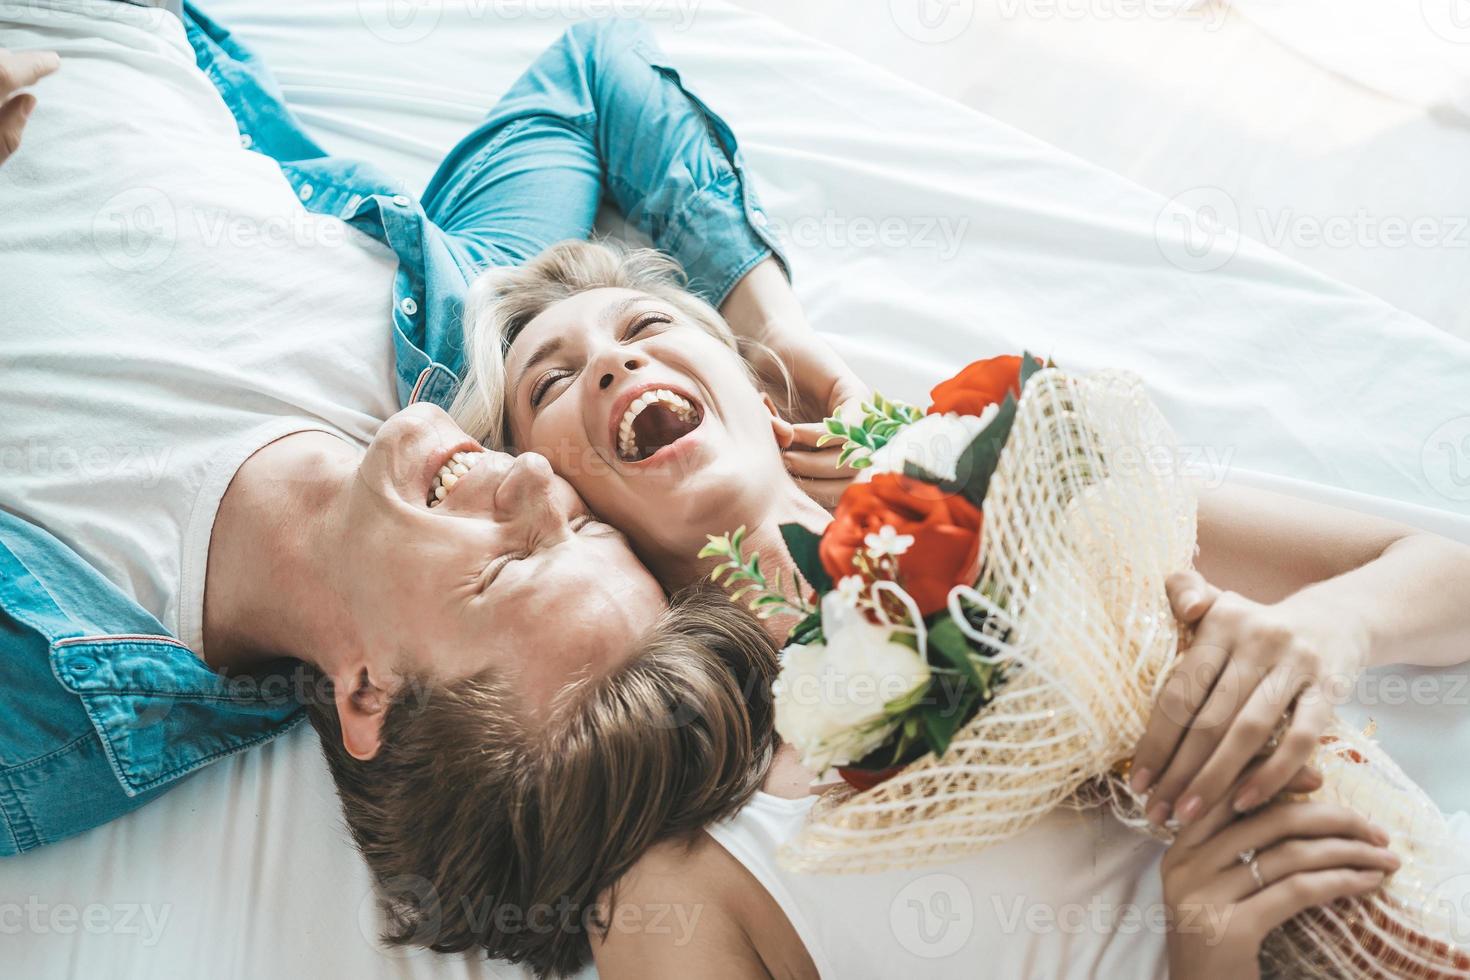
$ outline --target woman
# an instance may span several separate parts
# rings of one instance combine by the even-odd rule
[[[1303,767],[1330,715],[1330,699],[1364,667],[1394,662],[1440,665],[1458,662],[1470,631],[1470,549],[1365,516],[1229,488],[1201,497],[1198,573],[1174,577],[1170,596],[1180,618],[1197,622],[1197,638],[1161,699],[1135,759],[1135,787],[1150,792],[1149,817],[1182,828],[1163,860],[1162,900],[1173,920],[1165,943],[1109,942],[1110,929],[1094,930],[1096,943],[1044,941],[1003,915],[962,915],[972,934],[946,960],[929,960],[898,928],[906,879],[794,877],[777,869],[774,851],[811,806],[813,777],[781,749],[751,801],[731,821],[647,849],[608,896],[611,926],[592,945],[603,977],[697,970],[708,977],[884,975],[902,969],[974,975],[980,949],[994,973],[1160,975],[1165,965],[1178,977],[1251,976],[1262,936],[1300,909],[1370,890],[1397,866],[1383,833],[1348,811],[1321,803],[1270,802],[1284,789],[1304,790],[1319,778]],[[472,377],[457,402],[457,417],[477,437],[545,455],[601,517],[621,528],[666,589],[701,581],[709,569],[695,557],[707,534],[744,525],[770,571],[786,561],[778,527],[794,520],[820,533],[831,516],[804,493],[782,462],[794,434],[770,397],[759,390],[720,315],[679,287],[675,266],[656,255],[578,242],[557,245],[525,267],[481,282],[468,319]],[[1158,854],[1109,825],[1083,829],[1055,815],[1010,844],[941,870],[999,896],[1070,906],[1100,895],[1114,910],[1150,893],[1141,874]],[[669,904],[709,910],[684,943],[649,928],[618,927],[618,912]],[[1284,714],[1289,717],[1278,745],[1267,743]],[[1236,859],[1245,851],[1261,854],[1254,866]]]

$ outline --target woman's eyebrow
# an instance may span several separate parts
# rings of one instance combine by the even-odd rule
[[[559,352],[564,345],[564,338],[558,334],[542,342],[530,355],[522,369],[521,373],[524,378],[536,365]]]
[[[644,303],[652,301],[651,297],[641,295],[628,298],[616,303],[611,303],[604,307],[600,316],[600,322],[604,328],[611,328],[625,317],[629,309]]]

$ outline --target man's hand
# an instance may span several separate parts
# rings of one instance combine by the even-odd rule
[[[60,67],[60,58],[52,51],[32,51],[12,52],[0,47],[0,166],[20,148],[23,127],[36,103],[35,96],[21,91]]]

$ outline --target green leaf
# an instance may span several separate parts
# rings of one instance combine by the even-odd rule
[[[1024,394],[1025,387],[1031,376],[1045,367],[1044,362],[1034,357],[1028,352],[1023,352],[1019,377],[1020,391]]]
[[[904,476],[938,487],[944,487],[947,481],[918,464],[906,461],[903,472]]]
[[[968,720],[971,708],[978,697],[978,692],[968,688],[958,704],[926,704],[918,709],[919,716],[922,720],[930,748],[937,755],[942,755],[948,748],[956,731]]]
[[[969,639],[949,615],[941,615],[927,631],[928,649],[942,657],[944,662],[957,668],[970,685],[982,691],[986,688],[986,681],[977,664],[971,657],[972,649]]]
[[[1008,392],[995,417],[960,455],[956,463],[957,480],[951,483],[940,483],[941,488],[947,492],[958,493],[977,507],[982,507],[989,481],[994,472],[1014,421],[1017,409],[1016,399]]]
[[[789,554],[801,575],[819,596],[833,589],[834,582],[821,563],[820,556],[821,537],[802,525],[795,523],[780,524],[780,532]]]
[[[788,644],[794,644],[807,645],[818,642],[823,642],[824,638],[821,629],[821,621],[819,612],[812,612],[803,618],[791,631],[788,637]]]

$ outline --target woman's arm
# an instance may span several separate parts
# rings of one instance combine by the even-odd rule
[[[1149,792],[1148,816],[1158,824],[1172,816],[1187,825],[1214,805],[1258,754],[1270,759],[1233,800],[1242,813],[1269,801],[1308,759],[1331,720],[1333,705],[1348,698],[1362,668],[1391,663],[1449,665],[1470,658],[1470,548],[1405,526],[1334,507],[1315,505],[1269,492],[1227,487],[1200,498],[1198,572],[1176,575],[1169,584],[1175,612],[1185,622],[1198,622],[1194,638],[1161,692],[1134,759],[1133,788]]]
[[[1284,603],[1290,608],[1308,607],[1355,623],[1363,630],[1364,666],[1404,663],[1425,666],[1447,666],[1470,660],[1470,546],[1377,517],[1280,494],[1228,485],[1200,497],[1198,571],[1209,584],[1262,603]]]
[[[847,411],[854,411],[870,395],[868,388],[825,341],[811,328],[789,283],[774,258],[767,258],[745,275],[730,292],[719,310],[737,336],[752,343],[746,354],[767,388],[780,396],[785,373],[789,373],[792,405],[787,407],[795,414],[794,443],[783,454],[788,469],[810,495],[828,507],[833,507],[854,474],[852,469],[837,466],[840,445],[816,446],[826,431],[820,419]]]

